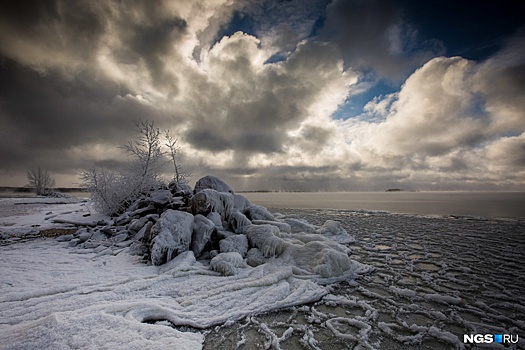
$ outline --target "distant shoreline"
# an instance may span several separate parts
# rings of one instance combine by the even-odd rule
[[[29,187],[18,187],[0,186],[0,193],[10,192],[11,193],[34,193],[36,189]],[[55,192],[65,193],[76,192],[88,192],[86,189],[77,187],[58,187],[51,189]]]

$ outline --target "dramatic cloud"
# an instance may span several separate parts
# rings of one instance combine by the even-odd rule
[[[406,77],[411,71],[435,55],[443,52],[443,45],[437,40],[425,41],[419,38],[417,29],[412,26],[405,18],[402,10],[396,1],[387,2],[378,0],[360,1],[354,1],[336,0],[327,7],[326,25],[320,31],[320,37],[337,42],[341,48],[344,59],[348,66],[361,70],[370,70],[376,78],[383,78],[396,81]]]
[[[226,179],[239,189],[290,189],[299,190],[380,189],[396,186],[419,188],[496,188],[519,189],[524,185],[525,133],[524,33],[518,32],[504,40],[498,53],[479,61],[443,56],[445,42],[423,38],[403,7],[390,2],[368,1],[284,1],[134,1],[38,1],[31,5],[0,3],[0,153],[2,184],[25,185],[25,169],[39,165],[48,168],[61,185],[75,184],[79,170],[95,165],[114,169],[127,160],[119,146],[134,137],[132,120],[151,119],[162,129],[171,129],[182,147],[183,164],[197,176],[213,173]],[[379,80],[404,82],[398,92],[372,97],[360,113],[333,119],[339,107]]]

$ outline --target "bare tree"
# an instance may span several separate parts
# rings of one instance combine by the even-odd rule
[[[136,183],[136,187],[133,192],[139,193],[158,185],[161,179],[161,172],[162,168],[165,163],[164,158],[164,152],[161,147],[160,134],[160,130],[154,127],[154,122],[143,121],[139,120],[133,122],[135,126],[137,134],[137,140],[129,142],[121,147],[134,159],[130,165],[131,167],[130,172],[133,176],[132,180]]]
[[[55,180],[49,175],[48,170],[42,170],[40,166],[36,167],[38,168],[33,168],[27,171],[27,175],[29,186],[35,188],[36,195],[47,195],[51,189],[55,184]]]
[[[192,174],[184,171],[180,163],[177,162],[178,154],[180,150],[180,146],[177,146],[178,139],[174,139],[170,134],[169,130],[165,130],[166,145],[169,150],[169,155],[173,163],[174,169],[174,179],[178,185],[187,184]]]
[[[137,136],[136,140],[130,141],[122,147],[131,158],[127,168],[114,171],[93,168],[82,172],[80,176],[82,181],[82,186],[92,192],[92,198],[99,210],[110,215],[116,215],[121,213],[136,199],[145,192],[158,187],[162,184],[162,167],[166,164],[165,153],[162,148],[159,129],[155,127],[152,121],[134,121]]]

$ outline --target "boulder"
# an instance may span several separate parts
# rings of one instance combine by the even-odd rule
[[[251,220],[262,220],[275,221],[274,217],[265,207],[257,205],[253,205],[249,207],[246,210],[247,217]]]
[[[211,175],[207,175],[196,182],[194,189],[194,193],[197,193],[205,189],[212,189],[221,192],[233,193],[232,188],[222,180],[219,178]]]
[[[215,225],[212,221],[200,214],[197,214],[194,218],[193,232],[191,245],[191,249],[196,257],[199,257],[202,253],[205,247],[210,241],[212,234],[216,229]]]
[[[239,211],[243,214],[249,207],[253,205],[247,198],[239,194],[233,194],[234,206],[234,210]]]
[[[267,262],[267,260],[264,256],[262,252],[257,248],[252,248],[247,252],[246,256],[246,260],[247,264],[253,267],[255,267],[263,264]]]
[[[210,261],[210,265],[211,269],[215,271],[220,273],[225,276],[231,276],[237,274],[237,269],[247,267],[245,262],[240,254],[236,252],[231,252],[227,253],[221,253],[216,256]]]
[[[234,211],[230,216],[229,222],[229,226],[235,233],[239,233],[241,232],[243,227],[252,224],[251,222],[245,215],[238,211]]]
[[[251,222],[255,225],[260,225],[267,224],[272,225],[278,227],[281,232],[286,233],[291,233],[291,226],[288,224],[284,222],[277,221],[259,220],[254,220]]]
[[[194,216],[190,213],[168,209],[161,216],[159,220],[151,229],[151,238],[150,247],[151,261],[153,265],[160,265],[170,260],[174,257],[181,253],[189,250],[192,237],[193,229]]]
[[[173,180],[169,183],[168,188],[173,195],[180,196],[187,196],[192,194],[192,190],[190,186],[186,184],[180,184],[175,180]]]
[[[219,242],[220,250],[221,253],[234,252],[238,253],[244,257],[248,250],[248,238],[244,235],[240,234],[238,235],[233,235],[228,237],[224,239]]]
[[[307,222],[306,220],[293,218],[287,218],[283,219],[283,221],[291,226],[291,233],[315,233],[317,228],[313,225]]]
[[[242,231],[248,237],[251,247],[255,247],[261,250],[261,251],[265,257],[278,256],[284,249],[285,245],[284,241],[280,238],[278,236],[280,232],[276,226],[268,225],[250,225],[243,227]]]
[[[218,192],[218,191],[211,189],[203,189],[197,193],[193,196],[191,202],[192,212],[195,214],[202,214],[206,215],[210,212],[216,212],[220,214],[222,221],[228,221],[233,209],[233,198],[231,193]]]
[[[145,242],[149,241],[150,231],[154,224],[153,222],[149,221],[135,234],[134,239],[137,241],[145,241]]]
[[[166,190],[160,189],[149,193],[150,199],[149,197],[150,202],[154,204],[156,207],[160,207],[161,208],[171,203],[173,199],[170,190]]]
[[[355,242],[355,238],[349,234],[339,221],[332,220],[328,220],[316,231],[325,237],[330,239],[341,244],[349,244]]]
[[[215,212],[210,212],[206,217],[214,223],[216,227],[220,229],[224,228],[220,214]]]

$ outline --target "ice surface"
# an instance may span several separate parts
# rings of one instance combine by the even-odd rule
[[[525,333],[525,254],[525,223],[521,220],[503,220],[474,218],[428,217],[408,215],[394,215],[386,212],[282,209],[282,215],[275,215],[278,220],[306,218],[318,231],[328,219],[339,221],[356,239],[356,243],[350,245],[352,262],[358,261],[375,268],[373,273],[364,275],[356,281],[347,278],[346,283],[333,285],[322,300],[308,305],[251,317],[207,334],[204,349],[230,349],[238,342],[249,344],[252,348],[311,349],[457,349],[482,348],[525,349],[521,335]],[[463,334],[520,334],[518,344],[479,344],[475,346],[463,344]],[[295,245],[324,242],[315,234],[292,236]],[[308,266],[308,258],[290,265],[298,276],[301,264]],[[278,258],[284,260],[286,249]],[[325,238],[333,235],[322,234]]]

